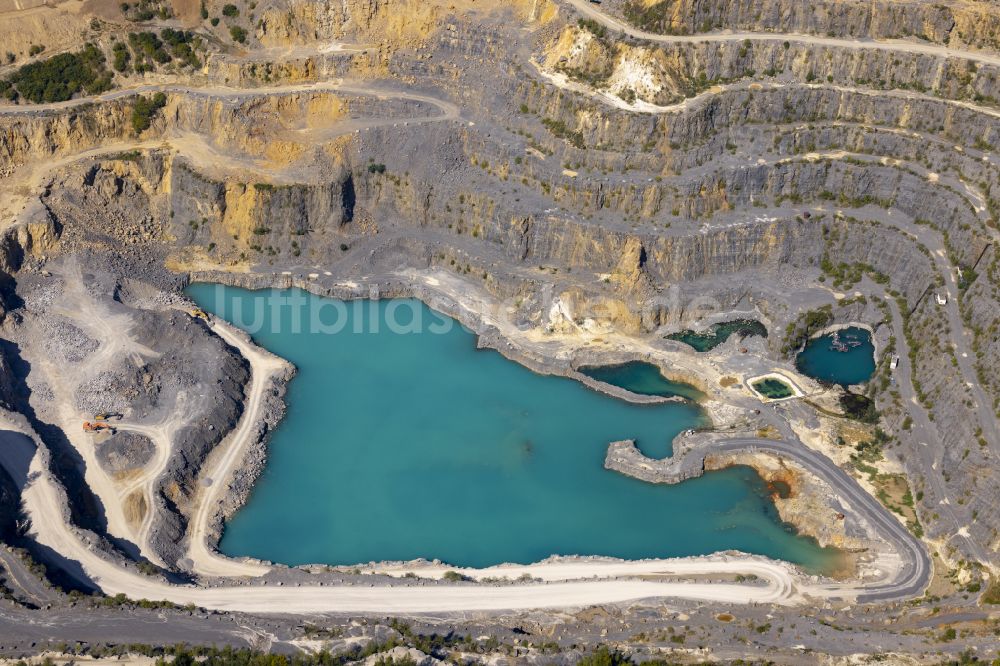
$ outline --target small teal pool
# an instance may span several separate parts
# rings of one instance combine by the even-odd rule
[[[704,332],[696,332],[692,330],[686,330],[667,335],[666,339],[680,341],[700,352],[710,351],[727,340],[731,336],[735,334],[742,338],[754,336],[767,337],[768,333],[766,327],[758,320],[741,319],[715,324]]]
[[[845,386],[867,382],[875,371],[875,351],[869,331],[856,327],[850,327],[810,340],[796,358],[796,366],[802,373],[821,381]]]
[[[580,373],[602,382],[628,390],[635,394],[667,397],[678,396],[697,401],[706,398],[705,394],[690,384],[673,381],[665,377],[656,365],[640,361],[632,361],[627,363],[601,366],[582,366],[577,369]]]
[[[747,467],[730,468],[674,486],[648,484],[602,468],[608,442],[626,438],[669,452],[671,438],[684,429],[697,426],[704,417],[695,403],[638,406],[600,394],[569,378],[537,375],[493,351],[477,350],[473,335],[414,300],[340,302],[293,290],[256,292],[196,284],[187,291],[201,307],[251,331],[256,342],[296,364],[298,371],[287,392],[288,413],[271,439],[266,466],[246,505],[225,524],[220,550],[228,555],[255,557],[291,565],[310,563],[353,564],[372,561],[438,558],[453,565],[481,567],[506,562],[529,563],[556,554],[595,554],[633,559],[703,554],[731,548],[792,561],[816,571],[836,566],[838,554],[797,535],[779,521],[763,480]]]

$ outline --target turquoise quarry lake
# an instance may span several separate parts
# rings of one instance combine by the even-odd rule
[[[201,307],[250,331],[256,343],[294,363],[299,370],[287,392],[288,413],[270,441],[267,464],[246,505],[227,522],[219,549],[231,556],[251,556],[291,565],[308,563],[351,564],[373,561],[437,558],[454,565],[481,567],[505,562],[530,563],[554,554],[606,555],[632,559],[694,555],[734,549],[785,559],[818,571],[833,566],[836,556],[781,524],[762,480],[750,468],[734,467],[674,486],[648,484],[602,468],[608,442],[630,437],[665,456],[676,433],[702,423],[703,415],[693,402],[640,407],[603,395],[567,378],[538,375],[492,351],[475,349],[475,336],[416,301],[332,301],[295,290],[254,292],[199,283],[187,291]],[[404,322],[409,333],[393,332],[387,321]],[[344,323],[340,332],[314,331],[317,320],[331,330]]]
[[[796,359],[796,367],[806,375],[824,381],[845,386],[866,382],[870,379],[876,367],[874,355],[875,351],[869,331],[856,327],[848,327],[826,335],[810,340]]]

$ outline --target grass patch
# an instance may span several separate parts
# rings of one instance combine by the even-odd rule
[[[756,435],[759,438],[764,439],[781,440],[781,434],[774,426],[768,425],[757,430]]]
[[[581,149],[585,148],[585,142],[582,132],[575,130],[571,130],[564,121],[556,119],[544,118],[540,121],[553,135],[567,141],[576,148]]]
[[[981,601],[983,604],[1000,605],[1000,578],[994,578],[982,596]]]
[[[458,572],[453,570],[449,570],[443,574],[442,579],[449,582],[467,582],[472,580],[471,578]]]
[[[877,497],[888,509],[903,517],[909,529],[919,538],[924,533],[915,509],[913,496],[906,478],[900,474],[878,474],[873,479]]]

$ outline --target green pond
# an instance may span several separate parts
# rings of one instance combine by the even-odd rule
[[[699,352],[706,352],[725,342],[731,335],[736,334],[743,338],[753,336],[768,337],[767,329],[762,323],[756,320],[741,319],[712,325],[706,332],[696,332],[690,329],[667,335],[667,339],[683,342]]]
[[[874,355],[875,351],[869,331],[856,327],[850,327],[810,340],[796,358],[796,368],[804,374],[819,380],[844,386],[866,382],[870,379],[876,367]]]
[[[794,395],[794,392],[790,386],[781,380],[774,378],[767,378],[756,382],[752,385],[759,393],[767,398],[774,399],[782,399]]]
[[[694,400],[700,400],[706,397],[705,394],[690,384],[672,381],[664,376],[656,365],[639,361],[632,361],[627,363],[601,366],[582,366],[577,369],[580,373],[599,381],[619,387],[638,394],[664,397],[679,396]]]
[[[702,412],[691,402],[641,407],[603,395],[567,378],[538,375],[492,351],[475,349],[475,336],[414,300],[340,302],[294,290],[255,292],[200,283],[187,291],[200,306],[249,331],[257,343],[296,364],[298,371],[287,392],[288,413],[271,438],[267,464],[246,505],[226,523],[220,549],[230,556],[251,556],[291,565],[310,563],[345,564],[434,557],[454,565],[480,567],[505,562],[530,563],[554,554],[595,554],[633,559],[704,554],[730,548],[763,554],[820,570],[835,566],[837,554],[796,535],[779,521],[763,481],[749,468],[734,467],[674,486],[648,484],[602,468],[608,442],[629,437],[669,453],[669,442],[679,431],[702,424]]]

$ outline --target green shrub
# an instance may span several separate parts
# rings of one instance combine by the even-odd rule
[[[577,662],[577,666],[624,666],[636,663],[625,655],[616,650],[612,651],[605,646],[601,646],[592,654],[582,658]]]
[[[222,10],[222,14],[227,17],[233,18],[238,17],[240,13],[238,7],[232,4],[226,4]]]
[[[137,569],[143,574],[147,576],[153,576],[159,574],[160,572],[159,568],[147,560],[143,560],[137,563]]]
[[[586,19],[582,18],[578,20],[578,27],[589,32],[599,39],[602,40],[607,37],[607,28],[603,25],[592,19]]]
[[[575,147],[581,149],[585,147],[584,138],[582,132],[569,129],[565,122],[561,120],[548,118],[543,118],[542,123],[552,134],[559,138],[565,139]]]
[[[157,64],[165,64],[171,61],[172,57],[164,48],[164,44],[154,32],[129,33],[128,38],[128,43],[135,58],[135,72],[140,73],[155,70]]]
[[[131,55],[127,46],[122,42],[118,42],[116,41],[112,48],[113,60],[113,66],[116,71],[122,73],[127,71],[131,59]]]
[[[86,44],[79,53],[62,53],[42,61],[31,63],[20,68],[8,78],[9,83],[20,95],[35,103],[48,103],[68,100],[81,91],[91,94],[98,94],[111,88],[112,73],[105,68],[105,56],[94,44]]]
[[[873,401],[867,397],[863,395],[846,392],[839,397],[840,404],[846,415],[853,419],[866,423],[873,424],[878,423],[880,415]]]
[[[33,57],[42,53],[45,49],[45,45],[38,45],[32,44],[29,48],[29,56]]]
[[[193,50],[197,39],[190,31],[178,31],[170,28],[166,28],[161,31],[160,36],[164,42],[168,45],[173,57],[181,61],[183,66],[189,66],[195,68],[200,68],[202,63]]]
[[[246,30],[241,27],[237,26],[231,26],[229,30],[231,37],[235,42],[245,43],[247,35]]]
[[[136,133],[140,133],[150,127],[153,116],[166,105],[166,94],[159,92],[154,94],[150,99],[143,96],[138,96],[134,105],[131,118],[132,126]]]

